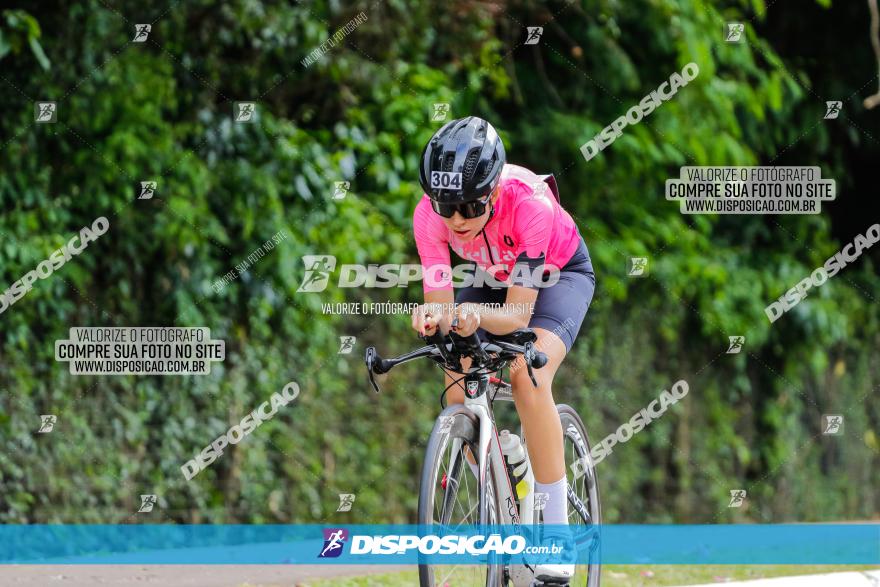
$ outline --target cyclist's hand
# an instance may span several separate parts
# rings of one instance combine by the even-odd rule
[[[415,331],[423,336],[430,336],[436,333],[439,322],[442,317],[442,313],[436,308],[436,304],[422,304],[415,308],[412,315],[412,326]]]
[[[467,337],[476,332],[479,327],[481,322],[480,318],[479,309],[477,305],[469,303],[464,303],[456,306],[453,315],[453,319],[457,317],[458,321],[457,326],[452,328],[455,333],[463,337]]]

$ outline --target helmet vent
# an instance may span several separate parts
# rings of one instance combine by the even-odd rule
[[[493,157],[491,164],[486,166],[483,174],[479,181],[480,182],[481,182],[488,178],[489,175],[494,166],[497,159],[496,157]]]
[[[478,161],[479,155],[479,149],[475,149],[470,151],[465,162],[462,174],[465,181],[473,177],[474,172]]]
[[[445,172],[451,172],[454,164],[455,155],[454,153],[450,153],[445,156],[443,162],[441,170]]]

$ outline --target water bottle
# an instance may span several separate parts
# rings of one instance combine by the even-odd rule
[[[512,434],[507,430],[502,430],[500,434],[500,439],[501,449],[506,461],[508,473],[516,495],[518,500],[521,501],[532,492],[533,478],[529,463],[520,439],[516,434]]]

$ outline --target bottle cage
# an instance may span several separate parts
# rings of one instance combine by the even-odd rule
[[[553,174],[547,174],[537,176],[548,185],[553,195],[557,202],[561,204],[557,183]]]

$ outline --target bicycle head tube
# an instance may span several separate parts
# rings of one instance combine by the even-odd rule
[[[488,389],[490,376],[486,373],[474,372],[464,376],[465,397],[471,399],[475,399],[480,397],[486,393]]]

